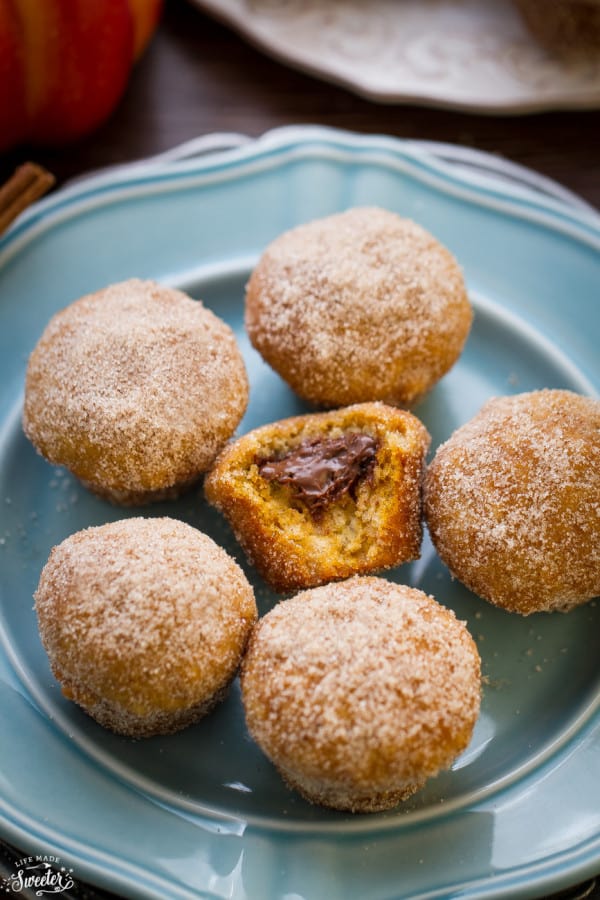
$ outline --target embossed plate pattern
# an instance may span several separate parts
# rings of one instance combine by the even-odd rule
[[[596,108],[600,103],[600,58],[566,63],[544,51],[527,31],[511,0],[369,0],[284,0],[190,0],[194,5],[227,23],[260,48],[288,64],[344,86],[369,99],[381,102],[407,102],[487,113],[524,113],[549,109]]]

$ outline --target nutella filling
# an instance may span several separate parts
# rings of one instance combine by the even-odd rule
[[[309,438],[282,457],[259,459],[257,463],[261,476],[268,480],[292,486],[294,499],[302,501],[313,516],[318,517],[329,504],[337,500],[347,493],[354,499],[359,482],[371,474],[375,464],[378,445],[374,438],[364,433],[350,432],[338,438]]]

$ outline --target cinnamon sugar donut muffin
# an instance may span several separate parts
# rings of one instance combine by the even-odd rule
[[[480,708],[480,661],[476,646],[464,624],[432,598],[418,590],[378,578],[357,576],[346,581],[315,588],[277,605],[255,626],[241,670],[242,695],[249,732],[288,783],[311,802],[341,810],[371,812],[391,808],[411,795],[440,770],[448,768],[469,743]]]
[[[236,428],[247,406],[248,386],[244,363],[230,328],[201,304],[179,291],[147,281],[131,279],[83,297],[53,317],[31,355],[27,369],[23,421],[24,431],[40,453],[53,463],[66,466],[90,489],[115,503],[134,505],[175,496],[204,472]]]
[[[246,300],[246,327],[253,345],[299,396],[315,404],[330,407],[376,400],[399,406],[411,406],[445,374],[459,357],[471,327],[472,313],[460,269],[451,253],[416,223],[379,208],[356,208],[294,228],[279,237],[267,247],[248,281]]]
[[[251,561],[276,591],[288,591],[389,568],[419,557],[422,537],[421,489],[430,437],[424,425],[412,413],[379,403],[363,403],[337,410],[289,418],[257,428],[226,446],[205,480],[205,494],[210,503],[224,513]]]
[[[526,615],[541,611],[566,611],[600,594],[600,401],[564,390],[542,390],[489,400],[472,420],[460,428],[439,448],[427,472],[425,482],[425,514],[434,545],[453,575],[479,596],[503,608]]]
[[[207,536],[188,525],[169,518],[131,518],[77,532],[53,549],[41,575],[35,598],[40,634],[54,674],[66,695],[102,725],[123,735],[138,737],[175,732],[204,716],[222,698],[235,674],[257,614],[252,588],[233,559]]]

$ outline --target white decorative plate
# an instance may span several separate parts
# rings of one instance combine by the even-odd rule
[[[227,23],[260,48],[291,65],[344,86],[369,99],[384,102],[407,102],[489,113],[516,113],[565,108],[596,108],[600,106],[600,59],[567,64],[551,57],[530,36],[510,0],[316,0],[191,0],[196,6]]]

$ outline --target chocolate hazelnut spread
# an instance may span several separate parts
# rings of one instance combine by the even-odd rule
[[[294,498],[303,502],[314,517],[320,515],[326,506],[348,493],[354,498],[359,481],[370,475],[375,463],[378,445],[375,439],[369,435],[358,432],[350,432],[336,438],[309,438],[281,457],[256,460],[261,476],[267,480],[292,486]]]

